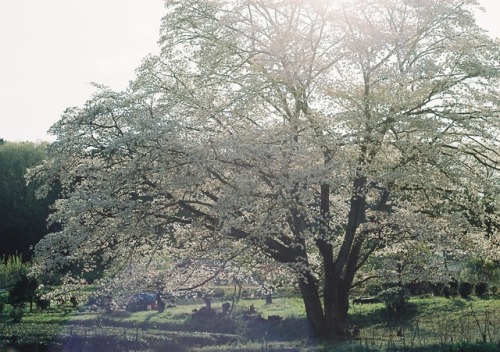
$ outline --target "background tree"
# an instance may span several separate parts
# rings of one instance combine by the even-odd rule
[[[19,281],[22,277],[27,275],[30,269],[28,264],[22,262],[22,257],[19,255],[14,255],[7,257],[3,257],[0,261],[0,288],[5,289],[9,289],[13,287],[17,281]]]
[[[21,276],[9,290],[9,302],[12,306],[17,307],[23,308],[27,301],[30,305],[29,308],[31,313],[33,309],[33,304],[35,300],[38,286],[38,283],[36,279],[25,274]]]
[[[23,260],[29,260],[32,254],[31,249],[47,232],[46,220],[49,213],[49,206],[55,197],[56,191],[51,192],[47,198],[37,199],[35,195],[36,183],[28,185],[25,179],[27,169],[42,163],[46,155],[47,144],[37,144],[26,142],[19,143],[7,142],[0,144],[0,249],[0,258],[18,253],[22,256]]]
[[[497,232],[486,238],[481,224],[473,226],[456,205],[481,210],[467,194],[478,194],[486,187],[497,196],[499,185],[490,172],[498,169],[499,118],[498,113],[499,44],[489,38],[476,26],[471,12],[475,2],[466,0],[424,1],[401,0],[367,1],[187,1],[167,1],[167,14],[162,25],[161,55],[147,58],[127,91],[113,92],[103,86],[83,108],[69,109],[51,131],[58,137],[45,164],[33,172],[48,185],[55,181],[62,183],[64,198],[58,200],[51,220],[64,224],[62,231],[47,235],[37,247],[39,271],[56,270],[84,257],[85,270],[92,270],[98,262],[113,268],[125,267],[133,257],[166,252],[172,262],[201,263],[275,264],[286,268],[300,289],[313,336],[330,338],[344,334],[350,289],[368,279],[357,274],[375,251],[397,252],[402,243],[425,240],[429,250],[459,251],[472,242],[493,245]],[[194,284],[206,282],[197,275]]]

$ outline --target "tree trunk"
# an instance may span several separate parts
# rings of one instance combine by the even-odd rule
[[[355,274],[358,269],[357,265],[363,242],[361,238],[356,236],[356,232],[360,224],[366,221],[366,202],[365,198],[362,194],[366,183],[366,176],[358,175],[353,182],[353,188],[355,191],[350,202],[350,208],[343,241],[336,259],[332,266],[325,265],[325,292],[328,287],[329,291],[325,296],[325,306],[328,313],[327,319],[331,327],[332,335],[337,338],[345,338],[347,333],[346,325],[347,314],[349,306],[349,296],[350,290]]]
[[[328,330],[328,338],[333,339],[344,339],[346,336],[346,321],[349,304],[349,291],[350,285],[346,284],[343,279],[333,276],[332,270],[326,270],[325,281],[324,301],[325,313],[325,323]]]
[[[299,281],[299,285],[304,303],[310,330],[310,336],[315,339],[334,340],[341,340],[346,338],[346,322],[349,305],[349,291],[350,285],[346,284],[342,279],[332,280],[325,280],[324,305],[324,312],[320,298],[317,283],[312,276]]]
[[[331,327],[333,337],[337,339],[342,339],[346,338],[346,334],[347,330],[346,325],[347,314],[349,307],[349,293],[350,287],[343,280],[339,279],[336,286],[331,304],[332,306],[332,314],[331,318],[332,322],[332,329]]]
[[[313,338],[327,338],[328,332],[322,307],[317,283],[314,277],[309,274],[305,274],[304,277],[299,280],[299,286],[304,303],[310,331],[310,336]]]
[[[367,178],[359,174],[353,182],[354,192],[350,202],[350,207],[343,242],[335,260],[333,256],[333,246],[323,238],[327,238],[331,230],[329,226],[330,208],[330,189],[328,184],[321,185],[320,219],[321,225],[316,243],[323,260],[324,274],[324,281],[323,302],[321,302],[318,282],[311,273],[305,273],[299,281],[299,285],[304,303],[310,330],[310,337],[328,340],[337,340],[346,339],[348,330],[346,324],[347,314],[349,307],[349,298],[350,288],[355,275],[363,242],[361,238],[356,238],[356,232],[360,224],[366,221],[365,216],[366,201],[363,195],[363,191]],[[293,232],[299,237],[307,226],[296,209],[292,209],[292,215],[290,219],[290,226]],[[307,258],[307,253],[294,254],[292,259]],[[276,257],[275,253],[275,260],[286,256]]]
[[[213,309],[211,307],[211,298],[206,296],[203,296],[201,297],[203,301],[204,301],[206,306],[208,310],[209,310]]]
[[[266,305],[272,304],[273,302],[272,293],[269,293],[265,295],[265,301]]]

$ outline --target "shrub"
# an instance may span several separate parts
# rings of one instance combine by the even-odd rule
[[[475,284],[474,291],[477,296],[482,296],[486,294],[488,290],[488,284],[484,282],[479,282]]]
[[[20,278],[28,273],[29,269],[27,265],[22,262],[22,257],[19,255],[14,255],[7,258],[5,257],[0,258],[0,288],[11,289]]]
[[[5,302],[1,301],[0,302],[0,314],[2,313],[5,307]]]
[[[241,293],[241,297],[244,299],[248,299],[252,297],[253,295],[253,293],[248,289],[243,289]]]
[[[456,279],[452,278],[452,279],[449,283],[450,291],[450,295],[452,296],[456,296],[458,294],[458,290],[459,286],[458,281]]]
[[[188,322],[189,329],[193,331],[202,331],[224,333],[234,333],[236,328],[236,324],[234,320],[229,318],[226,313],[218,312],[214,309],[210,308],[206,306],[204,306],[199,309],[194,309],[192,315],[191,313],[191,318]]]
[[[111,313],[113,304],[113,297],[110,295],[95,293],[91,295],[90,295],[86,304],[88,306],[93,310],[102,309],[107,313]]]
[[[225,293],[223,288],[217,288],[213,289],[213,292],[211,296],[215,297],[216,298],[220,298],[224,297]]]
[[[50,300],[41,298],[42,297],[37,296],[35,299],[35,303],[37,307],[41,310],[45,310],[49,308],[50,306]]]
[[[364,291],[364,295],[372,296],[376,296],[380,294],[383,290],[382,284],[374,282],[367,285]]]
[[[191,315],[192,319],[201,319],[208,318],[213,319],[211,318],[217,317],[217,312],[213,309],[206,306],[204,306],[199,309],[194,309]]]
[[[421,295],[432,294],[434,291],[434,284],[429,281],[423,281],[421,282],[416,282],[405,285],[405,287],[409,290],[411,295]]]
[[[38,286],[37,280],[26,275],[22,275],[15,283],[9,291],[9,303],[13,306],[23,306],[27,302],[33,302],[35,298],[36,294],[35,293]]]
[[[451,294],[451,289],[449,285],[447,284],[443,286],[441,291],[441,295],[446,298],[450,298]]]
[[[11,318],[13,323],[17,323],[21,322],[22,318],[24,314],[24,308],[19,306],[17,307],[13,307],[9,314]]]
[[[231,303],[230,302],[226,302],[222,304],[222,313],[224,314],[228,314],[230,311],[231,307]]]
[[[379,296],[385,304],[387,309],[392,312],[399,313],[403,312],[405,308],[410,297],[410,293],[407,289],[400,287],[394,287],[385,290],[381,292]]]
[[[432,288],[432,292],[434,296],[443,296],[443,291],[445,284],[441,283],[435,283]]]
[[[75,308],[76,308],[78,304],[78,301],[76,297],[72,295],[70,298],[70,302],[74,309]]]
[[[465,299],[469,297],[472,292],[473,287],[471,283],[467,282],[461,282],[459,286],[459,293],[461,297]]]

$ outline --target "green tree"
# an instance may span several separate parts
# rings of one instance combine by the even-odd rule
[[[24,308],[27,301],[30,305],[30,312],[32,312],[33,307],[33,303],[36,297],[36,291],[38,287],[38,283],[36,279],[25,274],[19,277],[19,278],[9,290],[9,302],[12,306],[20,308]]]
[[[0,256],[19,254],[25,259],[29,259],[31,255],[30,247],[34,246],[48,231],[46,225],[46,219],[49,213],[49,204],[54,200],[54,192],[46,199],[37,199],[35,195],[36,183],[27,184],[25,178],[28,168],[41,164],[46,155],[47,144],[19,143],[6,142],[0,145],[0,201]]]
[[[29,272],[29,266],[22,262],[22,257],[19,255],[13,255],[6,258],[4,257],[0,262],[0,289],[10,289],[21,277]]]
[[[37,270],[55,271],[73,261],[84,262],[84,270],[93,270],[97,262],[107,264],[110,269],[129,268],[126,263],[159,253],[170,256],[176,271],[187,274],[182,288],[200,285],[223,271],[243,265],[249,268],[276,265],[299,285],[313,337],[332,338],[345,334],[350,289],[366,280],[359,271],[375,252],[402,253],[401,244],[435,253],[461,251],[495,243],[480,225],[473,226],[457,205],[480,210],[468,192],[498,195],[499,184],[494,171],[498,171],[500,134],[498,110],[499,45],[476,26],[472,13],[474,1],[462,0],[428,1],[403,0],[345,1],[182,1],[167,1],[167,13],[162,26],[161,55],[147,58],[127,91],[116,93],[102,86],[83,108],[69,109],[51,131],[57,136],[49,158],[36,171],[47,185],[58,179],[65,193],[51,219],[64,225],[61,231],[49,234],[37,246]]]

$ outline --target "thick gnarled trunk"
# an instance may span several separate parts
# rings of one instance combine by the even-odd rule
[[[341,279],[337,278],[336,282],[332,283],[332,291],[324,296],[325,320],[329,330],[329,337],[340,339],[345,338],[347,313],[349,306],[349,291],[350,287]]]
[[[350,203],[350,208],[342,245],[336,258],[334,260],[332,244],[323,239],[328,237],[329,227],[329,200],[330,190],[328,185],[321,185],[321,201],[320,205],[322,224],[319,238],[316,243],[323,260],[324,273],[323,300],[322,305],[320,299],[319,285],[312,275],[306,275],[300,280],[299,284],[304,302],[307,316],[310,326],[311,336],[315,338],[332,339],[341,339],[346,337],[347,329],[346,323],[349,306],[349,294],[358,266],[359,258],[363,242],[361,238],[356,238],[356,231],[361,223],[365,221],[365,211],[366,203],[361,191],[366,183],[366,177],[360,176],[355,179],[353,184],[355,191]]]
[[[320,296],[316,279],[311,274],[305,274],[299,281],[299,286],[304,304],[309,325],[309,333],[312,338],[323,338],[327,337],[328,332],[322,305],[321,303]]]
[[[329,289],[324,291],[323,300],[321,303],[319,287],[317,281],[311,275],[304,275],[303,279],[298,282],[304,303],[310,330],[310,336],[315,339],[334,340],[340,340],[345,338],[347,329],[346,324],[348,308],[349,308],[349,297],[350,283],[346,283],[340,277],[333,281],[325,280],[325,288],[329,286]]]

